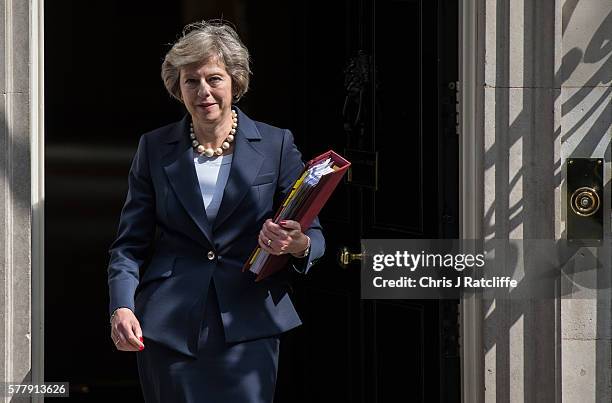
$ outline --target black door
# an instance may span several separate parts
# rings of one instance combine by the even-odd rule
[[[303,2],[226,0],[222,1],[182,0],[171,5],[137,1],[91,3],[68,1],[46,6],[46,148],[45,368],[47,380],[70,381],[72,401],[107,401],[118,396],[137,401],[141,399],[134,354],[115,352],[109,337],[106,278],[107,250],[115,235],[117,220],[125,197],[128,168],[140,134],[181,118],[183,110],[164,93],[158,70],[167,47],[186,22],[223,16],[234,22],[252,54],[254,75],[250,92],[239,106],[254,118],[292,130],[305,160],[331,148],[347,156],[353,163],[350,182],[341,184],[320,216],[327,240],[327,255],[309,275],[294,282],[294,298],[304,325],[285,335],[282,344],[276,402],[459,402],[459,367],[457,345],[457,301],[360,300],[358,262],[342,268],[336,258],[341,247],[357,253],[362,238],[457,238],[457,146],[454,84],[457,79],[457,4],[451,0],[311,0]]]
[[[411,300],[360,300],[359,262],[343,266],[338,264],[338,253],[344,248],[353,253],[359,252],[361,238],[458,238],[458,145],[456,132],[457,30],[457,4],[451,1],[411,0],[370,0],[337,2],[314,0],[301,3],[296,15],[304,37],[297,42],[302,56],[295,58],[295,81],[305,87],[303,103],[297,106],[301,131],[298,141],[306,159],[330,148],[343,153],[353,164],[349,178],[338,189],[320,216],[327,241],[327,254],[307,277],[296,281],[294,295],[305,325],[285,337],[282,353],[277,402],[460,402],[457,301]]]

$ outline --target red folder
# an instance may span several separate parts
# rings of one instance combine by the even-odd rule
[[[303,233],[308,229],[339,183],[351,164],[348,161],[332,150],[330,150],[308,161],[305,166],[300,177],[310,168],[320,162],[330,158],[334,165],[334,172],[324,175],[305,200],[301,208],[291,217],[285,218],[300,222]],[[291,255],[270,255],[265,263],[257,275],[256,281],[260,281],[272,274],[286,267]],[[258,246],[252,253],[242,270],[243,272],[249,270],[255,258],[261,250]],[[278,218],[284,204],[291,195],[291,191],[290,191],[276,213],[273,221],[277,223]]]

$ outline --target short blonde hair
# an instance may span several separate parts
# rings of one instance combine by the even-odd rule
[[[206,62],[212,58],[217,58],[225,67],[232,80],[232,94],[235,101],[239,100],[248,90],[251,72],[250,67],[250,58],[248,50],[239,37],[235,29],[222,20],[204,20],[199,22],[191,23],[184,27],[181,38],[173,44],[171,49],[167,53],[161,66],[161,76],[167,90],[171,96],[182,102],[179,79],[180,79],[180,69],[187,65]]]

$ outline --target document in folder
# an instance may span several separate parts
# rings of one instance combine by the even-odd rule
[[[273,221],[277,223],[287,219],[299,222],[304,233],[309,227],[327,201],[349,167],[351,163],[331,150],[316,157],[308,162],[300,176],[293,185],[291,190],[287,195],[276,213]],[[288,263],[291,255],[271,255],[258,247],[252,252],[242,271],[250,271],[257,274],[256,281],[259,281],[284,268]]]

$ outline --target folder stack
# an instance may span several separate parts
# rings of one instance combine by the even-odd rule
[[[309,227],[327,201],[349,167],[350,163],[332,150],[330,150],[314,158],[306,164],[302,173],[295,183],[276,213],[273,222],[278,223],[283,220],[293,220],[299,222],[304,233]],[[242,270],[257,274],[256,282],[263,279],[286,266],[290,257],[289,255],[271,255],[258,247],[253,252]]]

